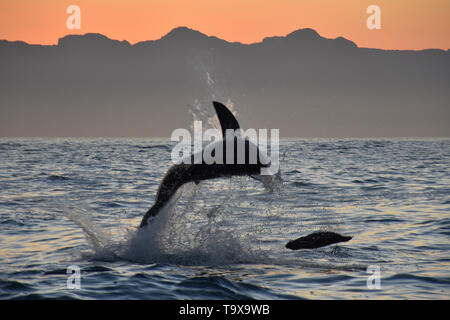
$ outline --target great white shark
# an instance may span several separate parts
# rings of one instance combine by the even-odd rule
[[[222,131],[222,141],[216,141],[202,149],[201,163],[195,163],[196,154],[192,155],[189,163],[184,162],[174,165],[169,169],[161,182],[156,195],[156,199],[154,204],[145,214],[140,224],[141,228],[146,226],[152,218],[154,218],[169,201],[179,188],[183,185],[190,182],[198,183],[203,180],[213,179],[222,177],[241,176],[250,176],[261,181],[261,169],[270,167],[270,161],[265,154],[261,153],[257,145],[250,141],[235,134],[229,136],[230,129],[235,133],[240,129],[240,125],[232,113],[226,106],[219,102],[213,101],[213,105],[219,120]],[[222,161],[216,161],[209,164],[205,162],[205,153],[218,145],[219,142],[222,149]],[[244,146],[244,153],[238,162],[238,151],[241,151],[240,146]],[[227,154],[233,152],[234,161],[227,161]],[[256,161],[251,161],[253,155],[256,155]],[[214,149],[212,154],[214,157]]]
[[[170,200],[181,186],[187,183],[192,182],[198,183],[203,180],[213,179],[222,177],[241,176],[249,176],[259,180],[264,181],[261,170],[270,167],[270,161],[264,153],[261,153],[257,145],[247,139],[243,138],[238,135],[228,135],[226,131],[231,129],[233,133],[240,129],[240,125],[232,113],[226,106],[219,102],[212,101],[221,126],[223,140],[219,141],[222,149],[222,161],[216,161],[212,163],[206,163],[204,155],[207,151],[211,151],[211,147],[217,146],[217,140],[200,151],[202,155],[200,163],[195,163],[196,153],[190,157],[190,161],[173,165],[167,172],[161,182],[157,192],[155,202],[146,213],[140,223],[140,228],[146,227],[152,219],[156,217],[161,210]],[[307,249],[313,249],[340,242],[350,241],[351,237],[344,236],[331,232],[323,231],[314,233],[288,242],[285,247],[292,250]],[[238,162],[238,145],[244,146],[245,161]],[[226,161],[227,154],[233,152],[234,161]],[[252,156],[256,153],[256,162],[251,160]],[[280,179],[278,171],[275,175]]]

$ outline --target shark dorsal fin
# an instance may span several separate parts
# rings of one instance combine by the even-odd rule
[[[231,129],[235,130],[240,128],[239,124],[236,119],[232,113],[226,106],[219,102],[213,101],[213,105],[217,114],[222,130],[222,134],[225,139],[226,129]]]

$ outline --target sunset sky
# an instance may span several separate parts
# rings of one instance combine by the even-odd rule
[[[313,28],[324,37],[331,38],[342,36],[355,42],[357,46],[388,49],[399,49],[450,48],[450,0],[444,0],[297,0],[114,0],[1,0],[0,5],[0,39],[25,41],[34,44],[56,44],[58,39],[68,34],[101,33],[113,39],[128,40],[131,44],[141,41],[159,39],[175,27],[184,26],[230,41],[246,43],[260,42],[266,36],[283,36],[299,28]],[[65,9],[72,4],[78,5],[81,9],[81,30],[66,29],[67,14]],[[381,30],[369,30],[366,26],[366,21],[369,16],[366,12],[366,8],[374,3],[381,8]]]

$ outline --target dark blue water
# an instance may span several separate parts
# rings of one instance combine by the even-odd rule
[[[162,213],[148,231],[138,232],[136,228],[145,212],[152,204],[160,180],[170,165],[171,144],[166,140],[134,139],[2,139],[0,146],[0,298],[153,299],[300,299],[306,298],[361,299],[368,298],[449,299],[450,293],[450,139],[316,140],[283,140],[280,147],[282,175],[284,182],[280,193],[271,194],[256,180],[244,177],[213,180],[185,186],[176,201]],[[291,251],[284,247],[286,242],[318,230],[329,230],[354,237],[350,242],[312,250]],[[68,289],[67,267],[75,265],[81,269],[80,289]],[[368,266],[379,267],[381,277],[379,290],[367,288]]]

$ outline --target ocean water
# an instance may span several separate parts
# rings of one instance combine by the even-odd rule
[[[280,146],[281,175],[284,181],[279,191],[271,194],[260,182],[248,177],[224,178],[187,185],[177,194],[177,198],[160,214],[148,230],[136,230],[141,218],[153,202],[160,180],[169,167],[172,142],[160,139],[19,139],[0,138],[0,299],[369,299],[450,299],[450,139],[284,139]],[[318,230],[327,230],[354,237],[351,241],[318,249],[292,251],[284,247],[287,242]],[[80,269],[79,288],[68,287],[74,280],[70,265]],[[379,270],[379,287],[370,286],[377,283],[371,270]]]

